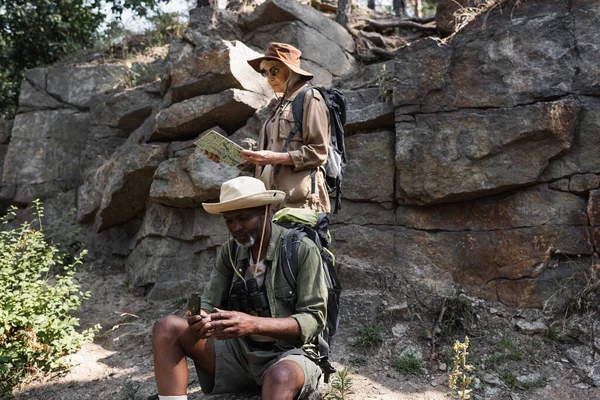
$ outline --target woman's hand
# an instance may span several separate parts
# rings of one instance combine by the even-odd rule
[[[293,165],[291,157],[288,153],[281,153],[275,152],[268,150],[254,151],[248,150],[241,150],[240,155],[247,161],[253,164],[262,166],[267,165],[280,164]]]
[[[212,153],[205,151],[205,155],[211,160],[216,163],[220,163],[220,158],[216,155]]]

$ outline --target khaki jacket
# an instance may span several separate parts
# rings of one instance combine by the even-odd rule
[[[307,208],[320,212],[330,212],[330,203],[326,185],[323,165],[327,160],[330,132],[329,112],[321,95],[315,90],[308,90],[305,95],[303,114],[302,132],[297,132],[291,141],[287,150],[293,161],[294,165],[282,165],[279,173],[275,175],[275,166],[257,166],[255,176],[263,181],[268,189],[274,189],[284,191],[286,195],[281,207],[288,207]],[[269,119],[261,128],[259,139],[259,149],[277,152],[282,152],[289,133],[294,125],[294,121],[291,103],[301,88],[284,99],[282,107],[278,107],[270,114]],[[312,182],[311,173],[316,169],[315,192],[311,191]],[[270,124],[270,133],[268,139],[265,131],[267,124]]]

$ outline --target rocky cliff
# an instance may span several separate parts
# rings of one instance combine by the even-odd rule
[[[220,218],[205,213],[199,203],[217,198],[220,183],[241,173],[237,169],[215,164],[194,149],[192,142],[202,131],[217,126],[236,140],[254,137],[272,102],[272,92],[244,60],[258,56],[271,40],[284,41],[299,47],[304,53],[304,67],[315,74],[314,84],[338,86],[345,92],[349,106],[346,143],[350,159],[344,183],[343,210],[333,217],[332,232],[348,306],[360,303],[362,311],[378,308],[380,290],[407,284],[446,296],[461,286],[474,295],[516,306],[539,307],[574,273],[595,264],[600,243],[600,49],[600,6],[594,1],[531,0],[505,2],[477,19],[446,43],[427,38],[395,51],[393,60],[369,65],[358,64],[353,36],[322,14],[293,0],[269,0],[247,15],[209,8],[191,10],[189,27],[181,39],[171,44],[165,60],[146,65],[64,65],[30,70],[22,84],[19,111],[14,121],[0,121],[1,199],[6,203],[24,205],[38,197],[45,200],[48,218],[57,218],[75,206],[78,224],[92,260],[105,268],[126,267],[131,288],[152,300],[177,298],[203,287],[219,246],[225,239],[225,228]]]

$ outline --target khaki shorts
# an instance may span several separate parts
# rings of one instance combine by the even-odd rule
[[[244,337],[240,339],[220,340],[214,340],[215,354],[215,376],[205,373],[196,363],[196,370],[202,390],[206,394],[233,393],[256,391],[262,386],[264,376],[268,369],[280,361],[289,360],[297,363],[303,369],[305,380],[298,399],[316,390],[321,373],[320,367],[308,357],[302,350],[298,349],[283,351],[276,347],[269,350],[254,349]]]

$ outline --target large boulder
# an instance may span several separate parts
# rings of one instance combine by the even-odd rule
[[[165,161],[160,164],[154,175],[150,192],[150,198],[155,202],[174,207],[198,207],[207,200],[218,198],[221,184],[227,180],[235,178],[240,174],[240,170],[222,163],[217,164],[210,160],[202,151],[192,148],[180,152],[178,156]]]
[[[173,105],[157,113],[153,135],[150,140],[174,140],[189,139],[214,126],[219,126],[230,134],[244,125],[249,118],[258,110],[266,105],[269,100],[264,96],[252,92],[235,89],[229,89],[221,93],[195,97]]]
[[[0,119],[0,144],[5,144],[9,142],[11,135],[13,123],[13,120],[8,120],[1,118]]]
[[[79,156],[85,145],[89,129],[89,114],[64,109],[52,111],[42,111],[20,114],[15,119],[11,139],[5,159],[2,182],[6,185],[13,185],[11,192],[5,192],[6,187],[2,189],[1,197],[20,203],[28,203],[39,197],[44,198],[75,187],[81,181],[79,161]]]
[[[126,66],[118,65],[102,65],[98,66],[58,66],[49,69],[47,73],[47,85],[46,90],[48,94],[66,104],[82,109],[88,109],[90,106],[90,101],[93,95],[123,87],[127,79],[128,70]]]
[[[391,100],[391,96],[382,88],[372,88],[353,91],[343,91],[346,101],[347,108],[346,123],[344,130],[346,134],[350,134],[360,131],[366,131],[394,127],[394,108]]]
[[[513,7],[510,12],[505,12],[499,7],[495,7],[470,24],[447,45],[440,46],[432,40],[404,48],[397,52],[395,76],[397,84],[394,91],[394,104],[398,106],[408,104],[420,104],[422,113],[472,107],[509,107],[570,94],[573,90],[573,81],[581,69],[574,33],[576,29],[567,4],[554,1],[530,0]]]
[[[90,220],[95,214],[97,232],[125,222],[143,216],[154,173],[159,164],[166,158],[167,144],[141,145],[127,143],[118,149],[108,161],[99,168],[95,174],[90,175],[79,189],[78,204],[78,218],[82,221]]]
[[[121,135],[126,136],[141,125],[151,114],[154,108],[161,102],[161,98],[157,95],[144,89],[144,87],[138,87],[138,88],[111,93],[101,94],[91,97],[90,120],[92,125],[101,126],[106,126],[118,129],[122,131]]]
[[[572,99],[503,109],[479,110],[462,110],[448,113],[416,114],[414,123],[400,121],[396,126],[397,135],[396,146],[397,190],[396,195],[399,202],[407,204],[426,204],[469,199],[499,192],[516,187],[538,182],[542,173],[552,159],[569,149],[572,141],[580,106]]]
[[[171,80],[171,86],[173,101],[175,103],[197,96],[218,93],[227,89],[240,89],[260,94],[264,96],[272,96],[272,90],[261,76],[251,68],[247,61],[262,55],[238,41],[219,40],[195,46],[186,43],[178,58],[172,61]]]
[[[35,68],[27,71],[25,78],[22,82],[19,94],[19,110],[18,108],[19,113],[37,110],[54,109],[60,108],[64,106],[62,103],[51,96],[46,92],[47,86],[47,78],[48,68]]]

